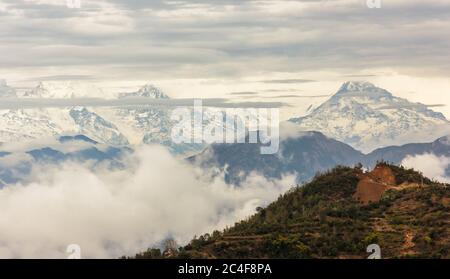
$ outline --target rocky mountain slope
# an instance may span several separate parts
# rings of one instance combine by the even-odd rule
[[[408,100],[396,97],[389,92],[368,82],[345,82],[334,96],[306,116],[289,120],[307,131],[319,131],[330,137],[340,140],[364,152],[369,152],[380,147],[416,142],[427,142],[448,134],[449,121],[440,113],[433,111],[423,104],[409,102]]]

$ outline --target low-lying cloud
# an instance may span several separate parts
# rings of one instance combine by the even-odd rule
[[[257,175],[253,175],[239,187],[229,186],[220,178],[211,181],[203,176],[201,171],[181,160],[175,158],[162,147],[151,146],[139,148],[129,160],[129,169],[117,171],[92,171],[80,164],[69,163],[56,167],[36,166],[33,172],[34,182],[23,185],[12,185],[0,190],[0,258],[66,258],[66,246],[74,243],[80,245],[83,258],[112,258],[124,255],[132,255],[151,246],[156,246],[169,237],[176,239],[180,244],[184,244],[194,236],[220,229],[254,213],[256,207],[270,202],[294,184],[294,177],[288,177],[280,181],[269,181]]]
[[[411,168],[421,171],[425,176],[431,179],[446,183],[450,183],[450,178],[447,174],[447,170],[450,166],[450,158],[443,156],[437,156],[433,154],[427,153],[429,154],[425,154],[413,156],[409,156],[404,159],[401,164],[406,167]]]

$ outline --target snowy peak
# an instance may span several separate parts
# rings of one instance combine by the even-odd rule
[[[65,81],[63,82],[40,82],[37,87],[28,92],[24,95],[25,97],[38,98],[52,98],[56,99],[79,98],[105,98],[106,96],[102,90],[92,85],[88,84],[80,83],[69,81]]]
[[[147,84],[140,88],[138,91],[130,93],[110,94],[105,93],[103,90],[89,83],[81,83],[70,81],[44,81],[39,83],[36,87],[24,94],[23,97],[34,98],[66,99],[79,98],[98,98],[107,99],[112,98],[141,97],[145,97],[159,99],[168,99],[169,97],[158,88],[151,84]],[[0,82],[0,97],[2,90],[2,85]],[[6,82],[2,83],[6,85]]]
[[[391,93],[384,89],[377,87],[373,84],[369,82],[361,81],[349,81],[345,82],[334,96],[335,98],[340,97],[360,97],[377,98],[375,99],[384,98],[392,98],[393,96]]]
[[[119,95],[120,98],[135,97],[142,97],[158,99],[169,99],[169,97],[163,92],[158,88],[151,84],[147,84],[142,87],[136,92],[128,93],[123,93]]]
[[[73,107],[69,113],[75,123],[78,125],[80,134],[85,135],[99,142],[106,142],[111,145],[116,146],[127,146],[129,143],[127,139],[118,129],[115,125],[96,113],[91,111],[84,107]]]
[[[158,99],[166,99],[170,98],[161,91],[161,90],[154,86],[150,84],[147,84],[140,88],[138,92],[137,91],[138,96],[144,97],[148,97]]]
[[[352,92],[358,91],[356,92],[362,92],[366,90],[371,90],[377,88],[376,86],[369,82],[361,81],[347,81],[349,82],[345,82],[341,87],[339,91],[339,92],[343,91]]]
[[[2,79],[0,79],[0,98],[10,98],[17,97],[16,90],[8,86],[6,81]]]

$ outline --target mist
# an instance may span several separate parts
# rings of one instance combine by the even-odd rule
[[[223,228],[249,216],[255,212],[256,207],[267,205],[295,184],[295,176],[290,176],[278,181],[270,181],[256,174],[252,175],[238,187],[226,184],[221,176],[212,179],[204,176],[201,170],[173,156],[163,147],[153,146],[139,147],[126,161],[128,167],[124,170],[98,170],[94,171],[80,163],[69,162],[58,166],[39,165],[33,166],[32,183],[11,185],[0,190],[0,258],[67,258],[66,249],[69,244],[78,244],[81,248],[81,257],[86,258],[114,258],[126,255],[131,256],[150,247],[156,247],[166,238],[173,238],[181,245],[185,244],[195,236]]]
[[[420,171],[427,177],[434,180],[445,183],[450,183],[450,178],[446,172],[450,165],[450,158],[443,156],[437,156],[433,154],[428,153],[426,154],[411,156],[409,156],[404,159],[401,164],[406,167],[410,168],[414,168],[416,170]]]

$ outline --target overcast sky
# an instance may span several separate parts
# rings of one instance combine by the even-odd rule
[[[207,0],[175,1],[153,0],[81,0],[81,9],[69,9],[65,0],[0,0],[0,76],[16,87],[32,86],[41,80],[79,80],[98,83],[116,90],[151,82],[160,87],[174,97],[245,97],[234,93],[251,92],[245,98],[279,97],[304,107],[311,103],[323,101],[326,96],[336,91],[341,83],[347,80],[370,80],[400,96],[430,104],[450,104],[450,0],[383,0],[380,9],[368,9],[365,0],[329,0],[279,1]],[[306,100],[295,96],[320,96]],[[447,107],[435,107],[449,115]]]

